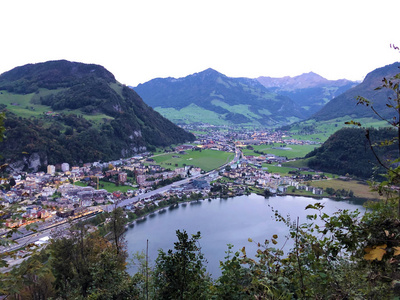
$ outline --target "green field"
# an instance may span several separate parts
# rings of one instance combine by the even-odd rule
[[[307,163],[310,158],[306,158],[308,159],[299,159],[294,161],[290,161],[283,163],[282,162],[282,166],[286,167],[297,168],[303,168],[308,167]]]
[[[379,193],[372,192],[367,184],[358,182],[359,181],[353,180],[345,181],[337,179],[329,179],[331,180],[312,181],[311,184],[312,186],[321,188],[326,189],[328,186],[336,190],[338,189],[353,190],[355,197],[359,198],[370,199],[380,199]]]
[[[224,151],[211,150],[193,151],[191,150],[186,152],[187,154],[168,153],[163,155],[160,155],[153,157],[154,163],[160,165],[165,168],[169,168],[172,170],[178,167],[182,167],[185,165],[192,165],[198,167],[207,172],[211,170],[215,169],[224,164],[228,162],[234,158],[234,153],[222,152]]]
[[[297,170],[295,168],[285,167],[280,167],[275,165],[267,164],[266,164],[261,165],[265,168],[267,168],[267,171],[270,173],[277,173],[281,175],[285,176],[289,174],[289,171],[293,171]]]
[[[241,149],[243,153],[245,156],[250,155],[257,156],[262,155],[254,152],[254,150],[259,151],[263,152],[266,154],[273,154],[279,156],[287,157],[288,159],[297,158],[301,158],[303,157],[310,152],[316,147],[318,147],[318,145],[289,145],[285,146],[292,149],[288,150],[284,150],[280,149],[279,150],[280,144],[276,144],[274,145],[257,145],[251,146],[255,149],[253,150],[250,150],[246,148]],[[272,149],[274,148],[279,148],[277,149]]]
[[[130,186],[128,186],[122,185],[118,186],[113,183],[109,182],[101,181],[100,179],[99,184],[99,189],[104,189],[111,193],[117,191],[123,192],[127,192],[129,190],[133,190],[137,189]],[[88,184],[78,181],[77,180],[74,184],[78,186],[86,187],[87,185]]]

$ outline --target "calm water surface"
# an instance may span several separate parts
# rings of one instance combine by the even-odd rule
[[[286,196],[278,196],[267,199],[252,193],[251,195],[225,199],[215,199],[211,201],[206,200],[184,204],[180,204],[178,208],[168,209],[163,213],[156,212],[154,216],[147,216],[146,220],[136,224],[126,232],[126,238],[129,254],[145,251],[147,239],[149,243],[149,260],[153,266],[158,254],[158,249],[164,249],[165,252],[173,247],[176,240],[176,230],[186,230],[189,235],[201,231],[200,245],[208,262],[207,269],[215,278],[221,274],[219,267],[219,261],[224,260],[227,244],[234,244],[234,250],[238,250],[245,246],[248,255],[252,255],[257,249],[256,244],[247,242],[249,238],[262,243],[266,239],[270,239],[273,234],[278,234],[278,246],[282,246],[289,229],[282,223],[275,221],[273,209],[277,210],[284,216],[289,215],[294,222],[299,217],[300,223],[305,223],[307,214],[315,213],[315,210],[304,210],[308,204],[319,202],[325,205],[324,211],[329,215],[340,209],[347,209],[365,211],[361,203],[342,201],[337,201],[325,198],[318,200],[306,197]],[[284,249],[289,250],[291,244],[287,243]],[[135,272],[135,268],[131,268],[129,272]]]

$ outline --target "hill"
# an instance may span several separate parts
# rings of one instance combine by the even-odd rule
[[[36,169],[41,165],[67,162],[71,164],[101,160],[110,160],[128,156],[160,146],[194,140],[194,136],[173,124],[151,108],[131,89],[117,82],[114,76],[102,66],[60,60],[22,66],[15,68],[0,75],[0,101],[7,112],[6,129],[6,140],[0,144],[0,152],[4,160],[15,162],[14,166]]]
[[[301,107],[305,116],[309,117],[320,110],[322,107],[332,99],[338,96],[357,84],[358,83],[343,79],[334,81],[326,79],[319,75],[312,72],[293,77],[286,76],[281,78],[265,77],[258,77],[257,80],[270,91],[286,96],[292,99],[297,105]]]
[[[176,123],[191,123],[200,122],[218,125],[224,124],[229,125],[235,124],[237,125],[276,126],[294,122],[304,118],[300,108],[288,97],[269,91],[256,80],[245,78],[234,78],[228,77],[212,69],[207,70],[181,78],[156,78],[134,88],[137,93],[141,95],[144,101],[165,116]]]
[[[347,174],[361,178],[369,179],[372,176],[378,177],[385,172],[378,164],[369,145],[365,136],[365,130],[360,128],[342,128],[329,137],[322,145],[305,156],[309,158],[308,163],[309,167],[320,171],[343,175]],[[382,129],[369,129],[372,143],[379,143],[385,140],[389,140],[395,137],[397,132],[389,128]],[[387,147],[375,147],[377,153],[379,157],[384,158],[382,161],[391,160],[399,156],[397,143]]]
[[[377,87],[381,86],[383,78],[388,78],[392,77],[400,72],[400,63],[396,61],[396,63],[379,68],[367,74],[363,82],[348,90],[325,105],[321,110],[314,114],[311,118],[318,121],[329,120],[346,116],[353,118],[377,118],[377,117],[370,108],[361,105],[357,105],[357,96],[361,96],[373,101],[373,104],[377,111],[379,111],[384,118],[393,118],[393,109],[386,106],[387,101],[389,97],[393,96],[393,93],[387,89],[376,90]]]

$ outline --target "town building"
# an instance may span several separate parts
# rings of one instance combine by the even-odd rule
[[[54,165],[48,165],[47,168],[47,174],[53,175],[55,174],[55,170],[56,170]]]

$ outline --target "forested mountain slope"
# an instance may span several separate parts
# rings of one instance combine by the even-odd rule
[[[98,160],[109,160],[127,156],[160,146],[194,140],[194,136],[169,121],[143,102],[139,95],[129,88],[117,82],[114,76],[102,66],[60,60],[22,66],[15,68],[0,75],[0,102],[7,113],[5,141],[0,144],[0,152],[4,160],[11,162],[19,162],[19,167],[37,168],[38,165],[52,164],[66,162],[73,164]]]
[[[308,162],[308,166],[314,169],[326,172],[342,175],[347,174],[358,177],[368,179],[372,176],[378,177],[386,171],[377,162],[366,137],[366,130],[359,128],[343,128],[331,136],[318,148],[309,153],[306,157],[311,159]],[[370,128],[369,133],[372,145],[377,144],[385,140],[390,140],[396,136],[397,132],[389,128],[377,129]],[[397,142],[391,146],[381,147],[377,146],[373,148],[384,163],[399,157],[398,146]]]
[[[396,63],[379,68],[371,72],[367,75],[362,83],[348,90],[339,96],[333,99],[328,103],[318,112],[314,114],[311,118],[319,121],[324,120],[329,120],[345,116],[349,116],[352,118],[366,118],[370,117],[375,118],[379,117],[368,107],[357,105],[356,97],[361,96],[372,101],[375,108],[385,118],[393,118],[393,109],[386,106],[389,97],[393,97],[393,93],[391,90],[385,89],[376,90],[377,87],[381,86],[383,78],[389,78],[399,73],[400,62],[396,62]]]

